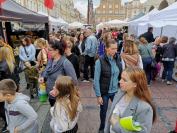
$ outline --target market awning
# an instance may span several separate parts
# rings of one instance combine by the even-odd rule
[[[0,17],[0,21],[22,21],[22,18],[13,17],[1,16]]]
[[[0,15],[7,17],[10,17],[21,18],[21,21],[24,23],[44,23],[48,22],[48,17],[43,15],[41,15],[28,9],[24,7],[12,0],[7,0],[4,2],[3,3],[0,8],[3,8],[1,9],[1,13]]]

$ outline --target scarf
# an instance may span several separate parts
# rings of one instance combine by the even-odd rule
[[[121,57],[125,63],[125,67],[129,67],[132,66],[130,67],[134,66],[138,66],[139,62],[139,56],[140,55],[136,54],[131,55],[126,53],[122,53],[121,56]]]

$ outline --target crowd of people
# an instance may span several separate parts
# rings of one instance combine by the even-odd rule
[[[32,42],[30,36],[24,36],[21,40],[21,45],[18,50],[18,55],[14,56],[13,48],[5,43],[1,36],[0,41],[0,115],[5,122],[2,132],[9,130],[12,133],[38,133],[38,129],[37,114],[29,103],[29,97],[19,92],[19,73],[24,72],[27,85],[27,89],[29,89],[31,98],[37,97],[38,89],[39,84],[45,84],[49,102],[51,106],[51,118],[50,127],[54,133],[76,133],[78,129],[77,121],[82,108],[79,92],[78,82],[93,82],[93,86],[98,103],[100,106],[100,122],[99,133],[128,133],[133,132],[146,133],[150,133],[153,124],[156,118],[156,114],[155,107],[152,102],[150,87],[153,80],[160,79],[168,85],[172,84],[172,77],[173,69],[177,53],[176,38],[164,36],[154,38],[153,33],[153,29],[151,26],[147,32],[138,37],[134,35],[128,35],[125,30],[107,29],[100,30],[96,33],[90,28],[78,31],[72,31],[68,33],[53,33],[49,34],[49,42],[43,38],[39,38]],[[132,115],[132,121],[137,124],[131,129],[125,126],[121,125],[121,119]],[[106,117],[109,102],[109,98],[113,103],[107,119],[106,121]]]

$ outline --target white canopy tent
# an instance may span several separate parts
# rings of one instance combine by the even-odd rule
[[[150,26],[154,27],[154,36],[167,35],[165,36],[171,37],[172,37],[172,36],[177,38],[177,2],[174,3],[166,8],[158,12],[159,13],[152,14],[148,17],[150,17],[150,21],[145,22],[141,23],[138,24],[138,26],[141,30],[141,31],[145,32],[148,30],[146,29]],[[142,28],[143,26],[146,30],[142,30],[144,28]]]
[[[136,34],[134,35],[138,36],[147,31],[148,27],[147,25],[139,25],[139,23],[144,23],[145,21],[145,23],[150,21],[150,15],[155,14],[159,12],[157,9],[154,9],[145,15],[135,20],[128,22],[129,28],[129,32],[128,30],[129,34]]]
[[[50,16],[47,14],[42,12],[38,12],[38,13],[43,15],[48,16],[50,24],[53,25],[57,26],[68,25],[68,23],[61,18],[55,18],[51,16]]]
[[[84,26],[85,25],[79,22],[72,22],[74,23],[70,23],[68,26],[68,28],[72,29],[83,28]]]
[[[106,28],[108,26],[103,22],[99,23],[101,24],[96,25],[96,30]]]
[[[112,20],[104,23],[108,26],[111,27],[120,27],[128,25],[127,24],[127,22],[126,21],[122,21],[117,19],[113,19],[115,20]]]
[[[165,8],[157,13],[153,14],[150,15],[150,19],[151,21],[158,20],[176,20],[177,16],[177,2],[176,2],[171,5]]]

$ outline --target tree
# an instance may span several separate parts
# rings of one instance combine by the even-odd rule
[[[150,8],[149,7],[149,12],[153,10],[155,8],[152,4]]]
[[[168,7],[169,4],[168,3],[166,0],[163,0],[160,4],[158,9],[161,10],[167,7]]]

